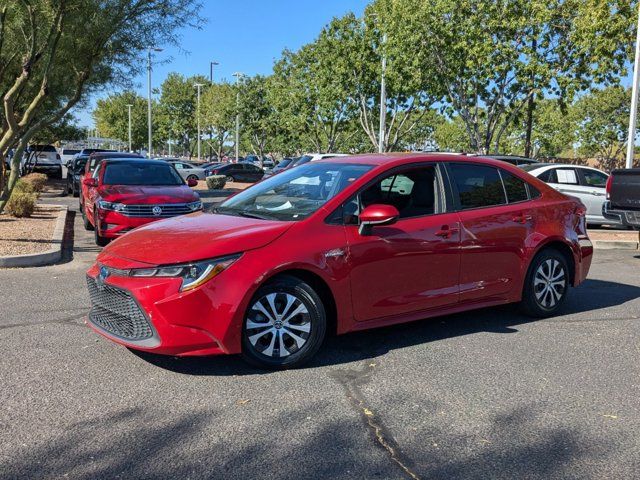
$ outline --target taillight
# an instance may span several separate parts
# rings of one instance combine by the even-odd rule
[[[606,199],[609,200],[610,200],[610,195],[612,183],[613,175],[610,175],[607,180],[606,185]]]
[[[587,212],[587,209],[585,205],[581,203],[575,207],[574,213],[578,216],[581,217],[585,217]]]
[[[217,175],[219,172],[219,170],[215,169],[216,170],[212,170],[212,174],[215,175]]]

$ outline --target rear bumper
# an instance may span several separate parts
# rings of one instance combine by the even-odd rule
[[[640,211],[632,210],[619,210],[612,208],[610,201],[604,202],[602,212],[605,219],[611,220],[624,226],[636,228],[640,227]]]

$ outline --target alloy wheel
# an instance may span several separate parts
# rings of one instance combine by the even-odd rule
[[[539,265],[534,276],[534,291],[536,300],[544,309],[551,309],[555,307],[565,294],[567,283],[567,276],[564,266],[557,260],[553,258],[548,258]]]
[[[286,357],[299,351],[303,348],[309,339],[312,325],[311,317],[307,308],[300,298],[289,293],[280,292],[268,294],[256,300],[249,310],[246,321],[247,338],[252,348],[258,353],[269,358],[276,359]]]

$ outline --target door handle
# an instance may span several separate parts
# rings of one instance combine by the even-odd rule
[[[520,224],[524,224],[532,220],[532,216],[530,215],[520,215],[513,217],[512,221]]]
[[[435,233],[436,236],[446,239],[450,238],[453,234],[455,234],[459,232],[459,228],[457,227],[450,227],[446,225],[443,225],[442,228]]]

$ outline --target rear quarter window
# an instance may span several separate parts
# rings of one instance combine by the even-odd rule
[[[525,201],[529,199],[526,183],[521,179],[505,170],[501,170],[501,174],[507,196],[508,203],[515,203]]]

